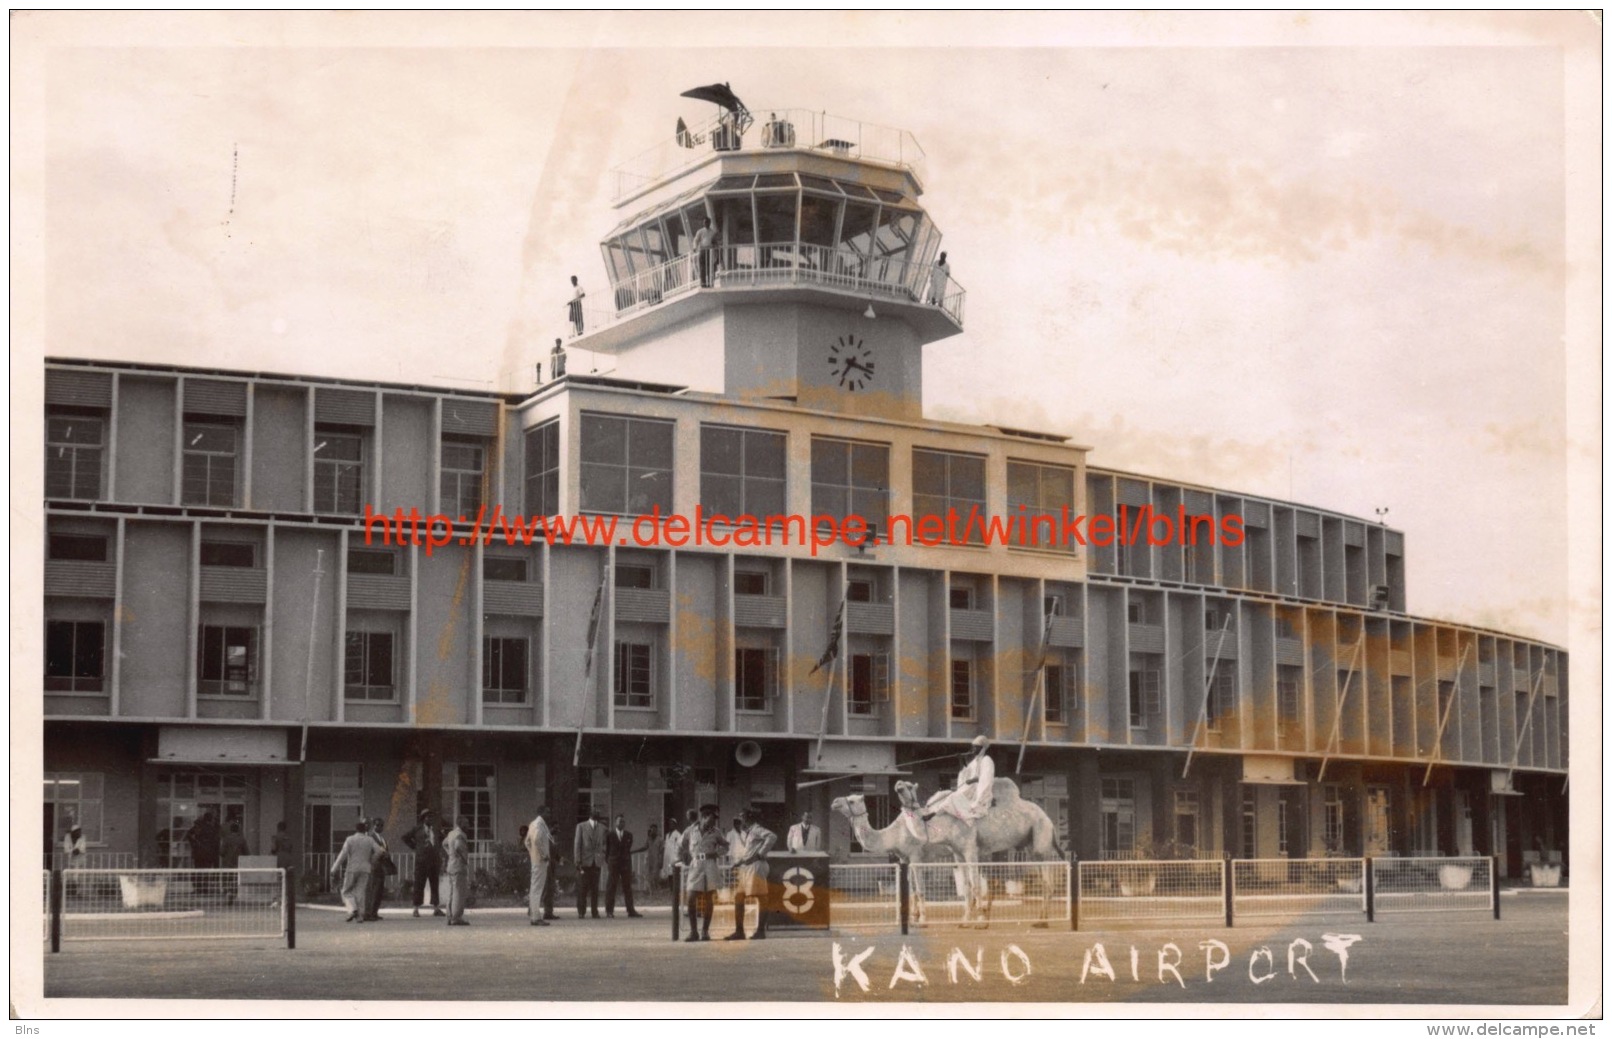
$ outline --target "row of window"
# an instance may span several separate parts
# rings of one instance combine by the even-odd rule
[[[672,511],[674,421],[585,412],[581,418],[581,512],[633,515]],[[700,503],[705,515],[781,517],[786,513],[787,433],[705,424],[701,426]],[[889,444],[812,437],[812,514],[837,516],[858,515],[882,531],[889,525]],[[182,431],[181,504],[235,508],[240,501],[241,427],[237,421],[185,418]],[[983,541],[983,526],[963,530],[969,516],[986,514],[986,458],[979,455],[913,448],[913,517],[957,515],[958,529],[972,544]],[[76,414],[47,417],[46,497],[93,500],[101,495],[105,440],[104,418]],[[314,447],[314,512],[358,515],[363,509],[366,488],[367,434],[357,429],[317,426]],[[1032,522],[1037,516],[1054,517],[1075,506],[1075,470],[1071,467],[1009,461],[1007,475],[1009,514],[1025,516],[1032,546],[1049,541],[1050,529]],[[476,438],[444,435],[440,448],[439,511],[451,516],[474,516],[488,497],[487,444]],[[526,434],[526,513],[545,516],[559,513],[559,426],[556,419]]]

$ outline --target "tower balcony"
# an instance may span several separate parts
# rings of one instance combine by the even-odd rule
[[[702,258],[692,252],[626,277],[611,286],[612,307],[584,309],[584,334],[571,342],[580,349],[609,354],[628,341],[724,304],[764,298],[781,301],[806,299],[857,312],[874,305],[881,314],[909,323],[921,342],[931,342],[962,331],[966,290],[943,268],[898,257],[869,257],[830,247],[786,242],[771,244],[715,247],[709,251],[702,282]]]
[[[620,206],[664,181],[681,176],[703,164],[737,153],[754,153],[792,150],[875,164],[909,172],[921,181],[924,153],[910,132],[811,110],[794,108],[769,110],[758,131],[747,135],[739,132],[727,116],[687,129],[611,169],[613,204]]]

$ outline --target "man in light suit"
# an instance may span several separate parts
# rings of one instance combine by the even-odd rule
[[[448,908],[447,926],[463,926],[469,923],[464,917],[466,903],[471,876],[469,859],[470,847],[468,837],[460,826],[452,820],[447,820],[450,829],[442,844],[443,874],[446,881]]]
[[[347,837],[331,869],[333,877],[346,870],[341,890],[341,897],[349,912],[346,922],[362,922],[367,902],[371,871],[380,853],[380,848],[367,833],[367,822],[361,819],[357,822],[355,832]]]
[[[599,887],[600,871],[606,860],[606,839],[603,810],[595,808],[588,820],[578,825],[575,832],[573,852],[578,874],[577,891],[577,912],[579,918],[585,918],[590,908],[593,919],[599,919]]]
[[[818,852],[822,850],[822,829],[813,825],[811,812],[807,810],[802,812],[800,821],[789,829],[787,836],[787,847],[790,852]]]
[[[529,856],[531,867],[529,890],[529,922],[531,926],[549,926],[544,918],[543,899],[551,866],[550,861],[551,834],[546,822],[547,809],[544,805],[528,826],[524,840]]]

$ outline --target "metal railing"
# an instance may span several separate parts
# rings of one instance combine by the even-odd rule
[[[1375,913],[1478,911],[1492,912],[1495,906],[1493,860],[1485,857],[1431,857],[1409,858],[1376,857],[1370,860],[1370,878],[1373,891],[1373,904]]]
[[[833,931],[861,933],[892,930],[900,927],[900,866],[895,863],[862,863],[858,864],[831,864],[829,868],[830,904],[830,926]]]
[[[76,861],[71,861],[65,852],[58,850],[44,855],[44,866],[45,870],[78,869],[125,869],[134,868],[139,865],[138,854],[133,852],[87,852],[78,857]]]
[[[961,326],[966,292],[948,273],[931,264],[920,264],[901,257],[870,257],[845,249],[792,243],[725,246],[679,256],[613,284],[613,309],[583,308],[584,334],[609,327],[626,317],[703,287],[721,289],[816,286],[839,290],[873,301],[893,301],[939,307]]]
[[[1081,922],[1126,923],[1215,919],[1224,919],[1226,906],[1226,860],[1113,860],[1079,862],[1079,913]]]
[[[254,938],[291,939],[293,914],[286,869],[186,869],[60,870],[59,940],[177,940]]]
[[[707,160],[712,154],[752,153],[794,149],[881,164],[910,171],[922,180],[925,154],[909,131],[800,108],[756,109],[754,124],[746,134],[736,133],[724,117],[713,118],[657,144],[612,168],[612,202],[618,202],[664,179]]]
[[[1063,861],[1036,862],[983,862],[971,866],[954,863],[915,863],[909,866],[913,907],[912,922],[920,926],[1020,924],[1043,926],[1068,923],[1071,907],[1070,863]]]
[[[1366,860],[1362,858],[1339,859],[1319,858],[1315,859],[1279,859],[1233,860],[1232,877],[1233,908],[1235,916],[1291,916],[1334,913],[1364,913],[1367,909],[1365,884]]]

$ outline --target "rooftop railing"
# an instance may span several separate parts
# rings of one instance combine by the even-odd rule
[[[820,286],[876,301],[883,300],[939,307],[961,327],[966,291],[942,268],[896,257],[876,258],[829,247],[783,243],[752,246],[731,246],[709,250],[703,264],[700,256],[691,252],[614,284],[614,309],[584,308],[584,333],[611,327],[623,319],[700,288],[742,288]]]
[[[750,153],[794,149],[871,162],[908,170],[921,179],[924,154],[911,132],[804,109],[771,109],[754,112],[755,123],[742,135],[727,115],[683,132],[612,168],[612,202],[619,202],[716,154]]]

